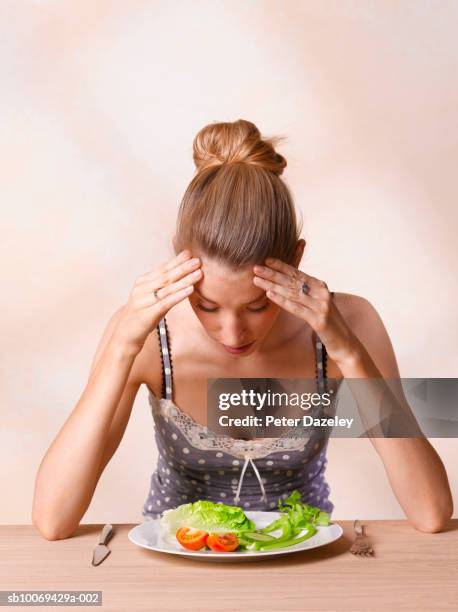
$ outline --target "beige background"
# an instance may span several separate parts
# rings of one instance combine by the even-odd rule
[[[0,40],[2,143],[0,166],[2,211],[1,426],[0,441],[1,488],[0,523],[30,523],[33,483],[39,461],[84,388],[95,348],[108,317],[125,300],[136,277],[172,256],[170,243],[179,202],[193,172],[191,147],[194,134],[209,121],[246,118],[255,122],[264,134],[286,134],[289,139],[280,149],[289,161],[285,176],[304,215],[304,233],[309,246],[301,268],[326,281],[331,289],[366,296],[380,312],[394,344],[403,377],[455,377],[458,371],[456,191],[458,45],[456,38],[457,2],[397,1],[162,2],[144,1],[1,1]],[[139,522],[156,455],[146,390],[141,388],[122,445],[104,473],[83,522]],[[328,474],[336,518],[402,518],[379,459],[368,440],[333,440],[330,444]],[[447,467],[456,496],[458,478],[457,443],[451,440],[433,440]]]

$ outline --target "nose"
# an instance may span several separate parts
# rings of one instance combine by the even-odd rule
[[[229,334],[222,334],[222,341],[221,341],[224,345],[232,347],[238,347],[248,343],[244,336]]]
[[[229,317],[222,322],[220,333],[221,342],[227,346],[236,347],[240,346],[248,342],[246,331],[242,321],[238,317],[235,316]]]

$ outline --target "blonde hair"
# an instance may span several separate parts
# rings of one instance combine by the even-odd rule
[[[196,247],[209,257],[232,267],[236,267],[263,262],[266,257],[274,257],[292,264],[302,225],[298,227],[293,198],[286,184],[280,177],[287,163],[284,157],[275,151],[274,147],[282,137],[263,138],[257,127],[249,121],[241,119],[234,122],[215,122],[202,128],[195,137],[193,144],[193,157],[196,167],[196,173],[185,192],[179,208],[174,244],[176,254],[187,248]]]

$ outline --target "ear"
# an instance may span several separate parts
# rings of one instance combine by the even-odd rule
[[[300,239],[297,244],[296,249],[295,259],[294,262],[294,266],[298,268],[300,264],[303,254],[305,248],[306,242],[304,239]]]

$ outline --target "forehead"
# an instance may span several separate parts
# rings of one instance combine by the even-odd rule
[[[245,304],[255,300],[259,300],[265,296],[265,292],[253,283],[254,274],[253,267],[250,265],[239,268],[235,268],[222,264],[221,262],[198,255],[201,259],[202,265],[203,276],[201,280],[195,284],[198,294],[211,301],[222,303],[236,302]]]
[[[252,265],[234,268],[218,261],[204,257],[201,257],[202,265],[202,269],[204,273],[210,280],[217,281],[221,280],[222,281],[226,280],[233,283],[242,282],[248,280],[252,281],[252,280],[254,274]]]

